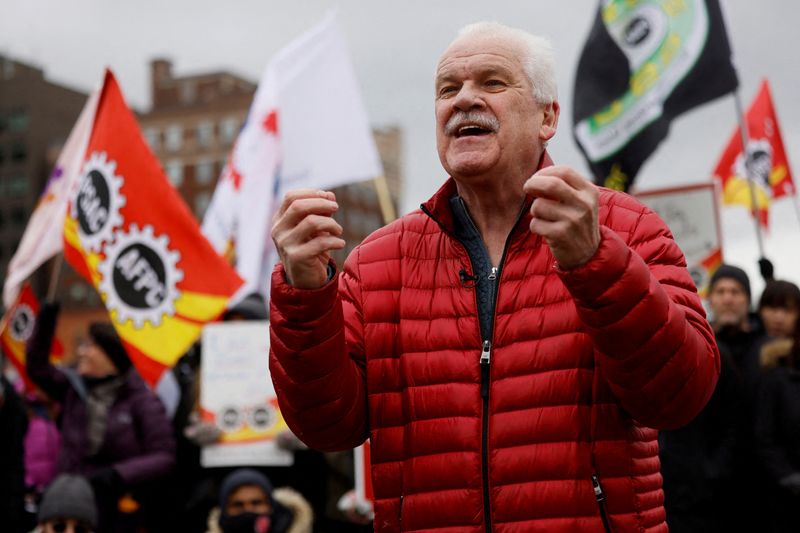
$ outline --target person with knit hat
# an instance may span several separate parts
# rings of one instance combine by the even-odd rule
[[[219,495],[219,507],[213,510],[209,516],[208,525],[208,533],[311,533],[314,514],[309,504],[298,492],[286,487],[274,489],[268,478],[257,470],[242,468],[233,471],[225,477],[220,486]]]
[[[89,482],[81,476],[62,474],[55,479],[45,492],[39,508],[38,517],[38,526],[33,533],[92,533],[97,526],[97,511],[94,492]]]
[[[710,278],[708,300],[711,316],[710,320],[721,355],[721,369],[718,387],[707,408],[710,412],[708,417],[698,416],[698,423],[707,422],[704,431],[717,434],[710,440],[716,445],[702,444],[716,462],[704,469],[719,476],[719,486],[726,488],[716,491],[724,509],[737,509],[736,513],[728,513],[735,522],[731,525],[744,530],[758,530],[763,523],[765,509],[763,476],[758,472],[753,429],[755,423],[756,391],[760,376],[759,352],[767,339],[761,319],[751,308],[753,300],[749,276],[742,268],[723,263]],[[721,464],[722,459],[726,459],[726,464]]]
[[[98,532],[117,531],[121,522],[148,522],[157,494],[153,489],[171,470],[175,461],[175,446],[171,428],[162,403],[144,383],[132,365],[120,338],[110,323],[96,322],[89,325],[86,336],[76,347],[76,368],[54,366],[49,360],[50,347],[54,335],[59,308],[58,304],[48,303],[43,305],[26,352],[27,371],[32,381],[62,406],[62,445],[59,455],[58,472],[83,475],[93,487],[98,508]]]
[[[757,314],[751,311],[752,296],[749,277],[743,269],[730,264],[722,264],[713,274],[709,282],[708,300],[711,315],[710,322],[715,333],[718,345],[728,350],[737,369],[750,386],[754,386],[759,370],[758,351],[765,338],[763,326]]]

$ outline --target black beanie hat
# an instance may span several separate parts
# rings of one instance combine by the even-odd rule
[[[748,301],[751,301],[751,291],[749,277],[743,269],[732,265],[721,264],[711,277],[709,285],[710,291],[718,281],[723,278],[729,278],[736,281],[743,286],[748,298]]]
[[[131,367],[131,363],[120,338],[112,324],[105,322],[92,322],[89,327],[89,334],[94,342],[102,349],[120,373],[123,373]]]
[[[272,485],[266,476],[255,470],[246,468],[242,468],[234,471],[224,478],[220,487],[219,500],[219,506],[223,513],[225,512],[227,501],[230,495],[240,487],[247,485],[252,485],[260,487],[266,494],[269,502],[274,508],[274,502],[272,498]]]
[[[38,520],[40,524],[50,520],[59,519],[73,519],[91,526],[93,528],[97,527],[97,512],[94,495],[91,485],[85,478],[76,475],[62,474],[55,479],[45,492],[38,511]]]

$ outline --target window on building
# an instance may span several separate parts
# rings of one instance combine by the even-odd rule
[[[155,128],[150,127],[143,130],[143,134],[147,143],[152,150],[155,151],[159,150],[159,130]]]
[[[182,146],[183,136],[183,132],[180,125],[171,125],[166,129],[165,134],[165,146],[167,150],[172,151],[178,151]]]
[[[201,160],[196,164],[195,171],[195,181],[201,185],[207,185],[213,182],[214,176],[214,162],[210,160]]]
[[[27,149],[24,143],[20,142],[15,142],[11,147],[11,160],[15,162],[21,162],[25,160],[27,156]]]
[[[196,136],[197,144],[201,147],[207,147],[211,145],[213,141],[214,131],[214,126],[213,122],[209,121],[203,121],[198,123],[196,127]]]
[[[195,197],[194,202],[194,209],[196,217],[201,221],[210,203],[211,199],[211,193],[207,191],[199,192]]]
[[[183,184],[184,176],[184,170],[182,162],[179,160],[171,160],[166,163],[165,170],[170,182],[175,188],[179,188]]]
[[[8,130],[14,132],[21,132],[26,130],[28,126],[29,120],[28,113],[24,110],[15,110],[8,115],[7,124]]]
[[[12,175],[7,183],[6,191],[9,196],[16,197],[21,197],[26,195],[29,189],[29,180],[23,175]]]
[[[194,81],[186,81],[182,82],[179,88],[180,93],[179,97],[182,104],[191,104],[195,102],[197,93],[197,87]]]
[[[234,117],[228,117],[223,119],[220,126],[221,130],[220,135],[222,143],[227,146],[233,143],[239,131],[239,121]]]

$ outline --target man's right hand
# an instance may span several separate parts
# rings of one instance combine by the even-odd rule
[[[344,229],[331,217],[338,208],[333,192],[310,189],[301,189],[288,192],[273,220],[272,237],[284,267],[288,284],[303,289],[315,289],[323,286],[328,280],[327,266],[330,260],[330,251],[344,248],[345,242],[341,237]]]

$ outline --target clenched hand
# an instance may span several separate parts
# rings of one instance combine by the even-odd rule
[[[583,178],[574,170],[565,166],[551,166],[540,170],[525,182],[524,191],[535,198],[531,208],[532,220],[530,224],[531,232],[540,235],[545,239],[561,269],[568,270],[581,266],[590,260],[599,246],[600,238],[598,215],[598,191],[596,186]]]
[[[303,289],[315,289],[324,285],[328,278],[327,266],[330,260],[330,251],[344,248],[346,242],[340,237],[343,231],[341,226],[331,217],[338,208],[333,192],[310,189],[301,189],[288,192],[274,218],[271,234],[284,267],[288,283],[295,287]]]

